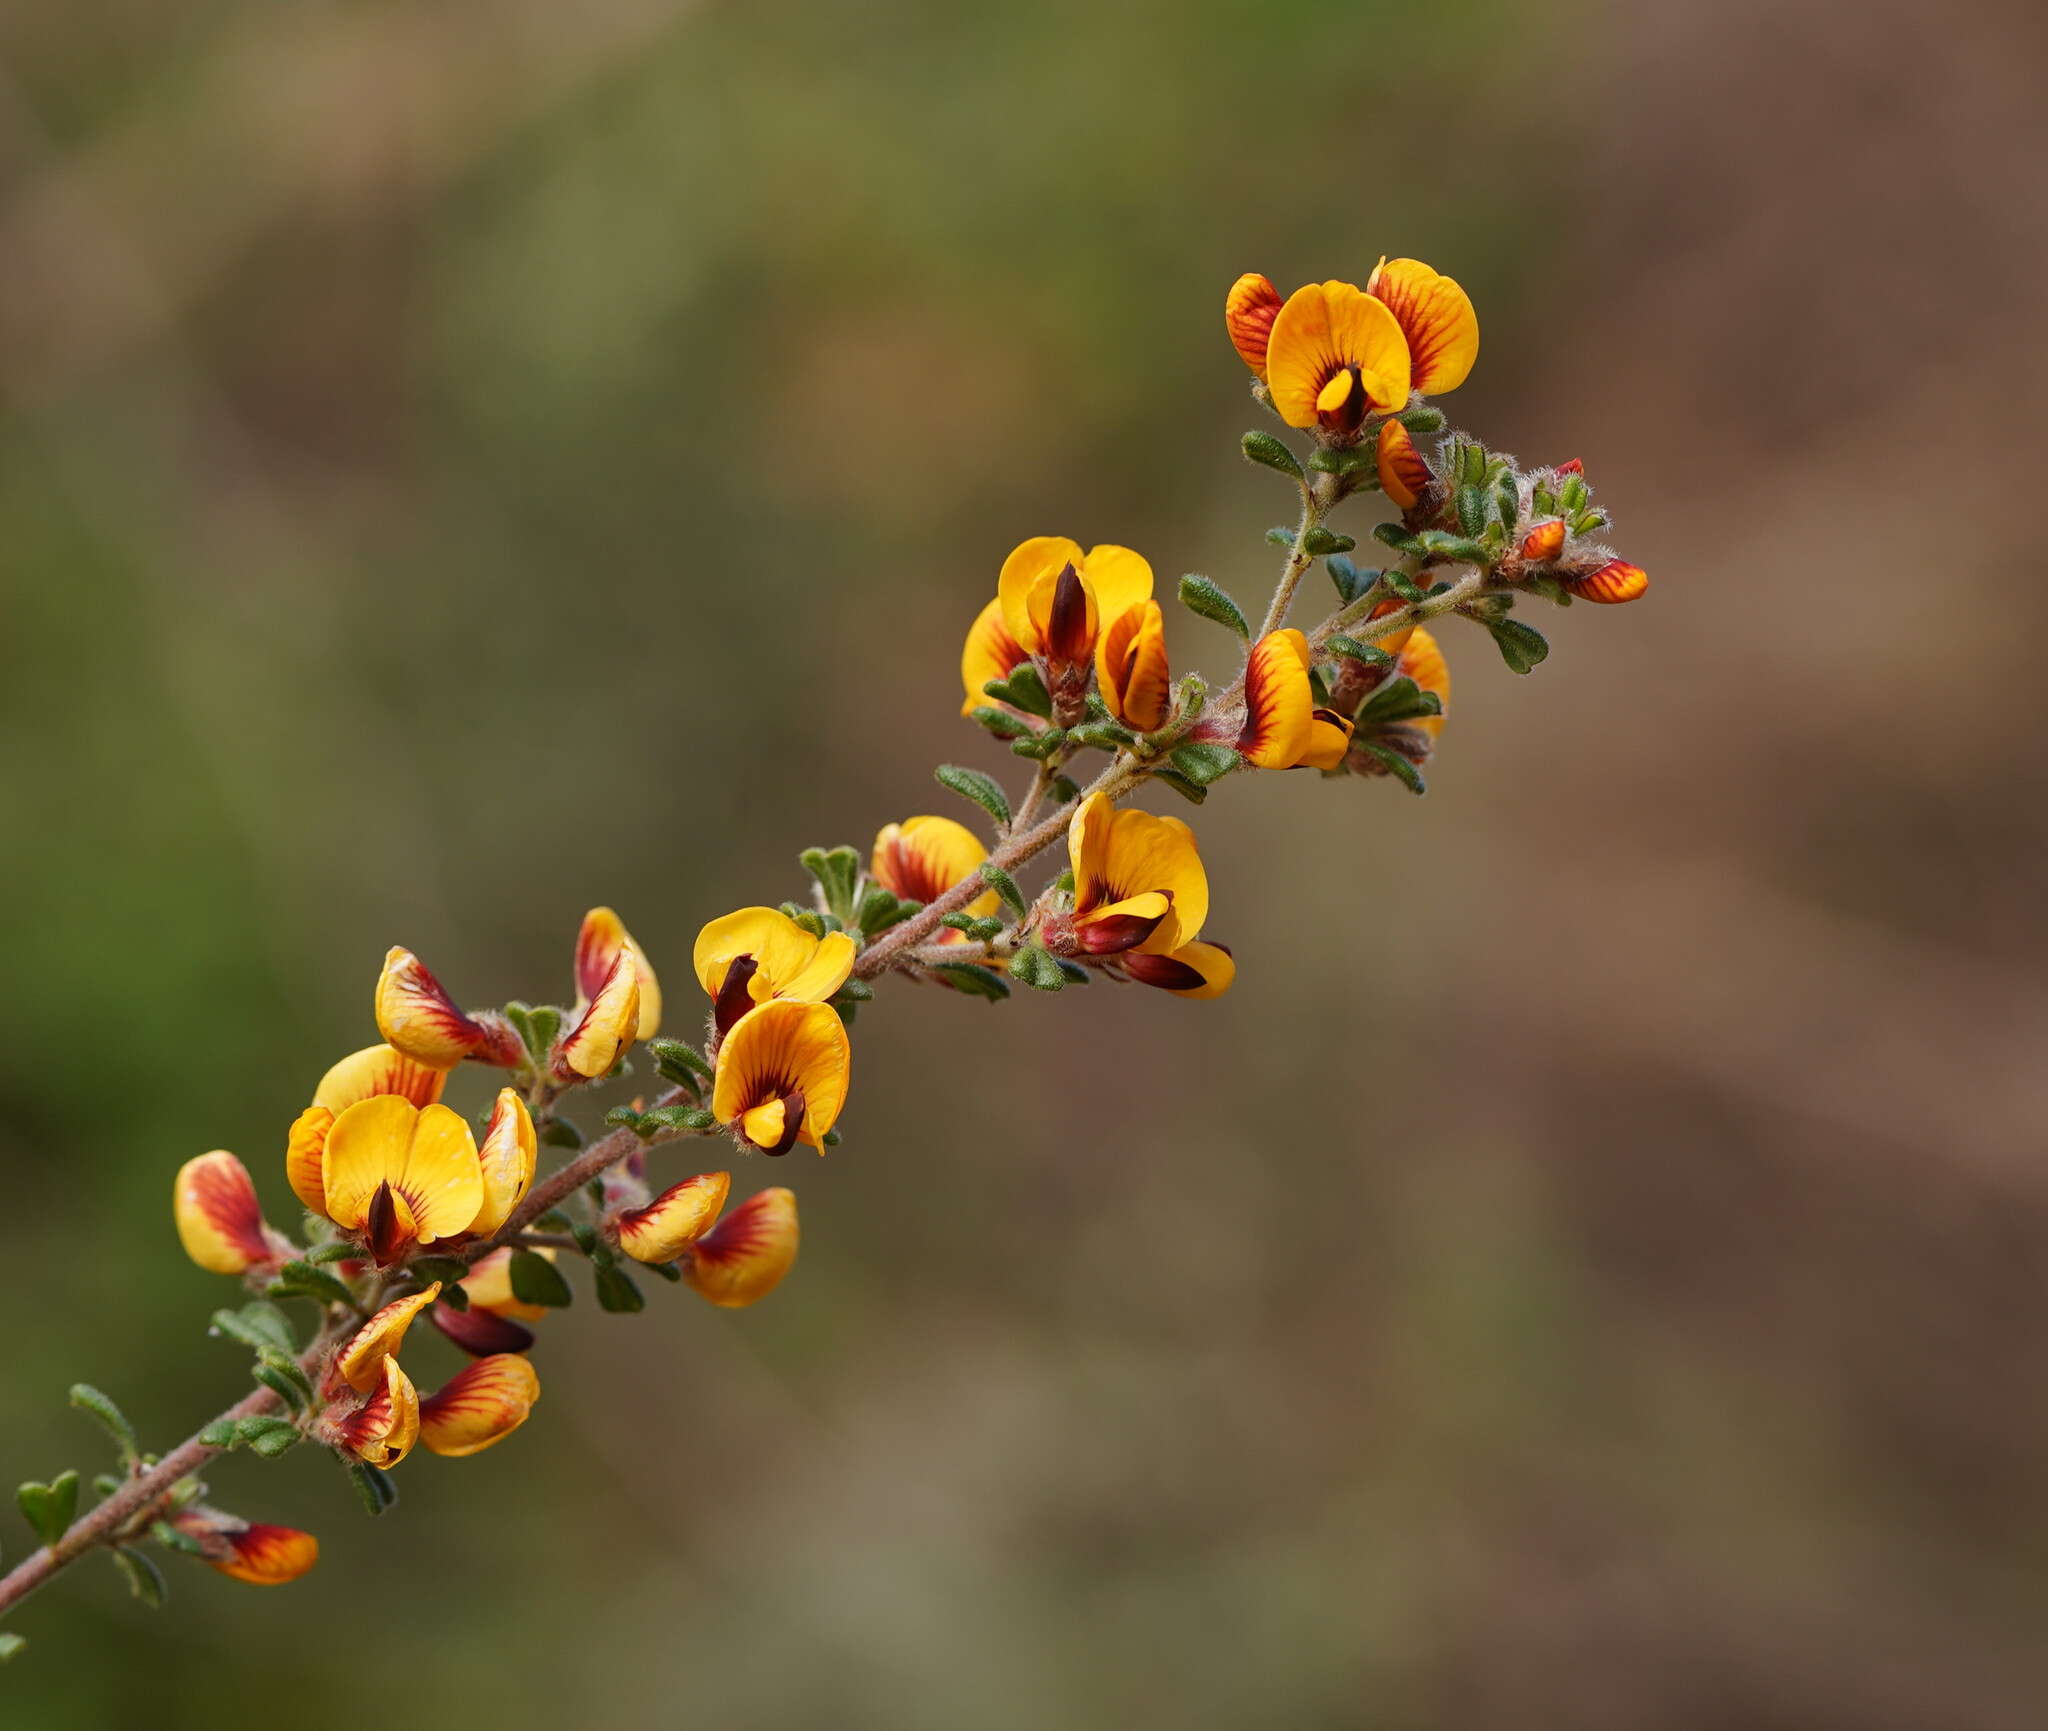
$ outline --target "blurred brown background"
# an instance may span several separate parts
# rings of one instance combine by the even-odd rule
[[[240,1355],[201,1334],[226,1287],[181,1259],[165,1204],[177,1162],[222,1144],[249,1158],[283,1220],[282,1132],[329,1060],[369,1039],[368,990],[386,944],[413,945],[472,1004],[561,994],[582,908],[617,904],[691,1016],[688,943],[708,915],[797,892],[794,852],[950,802],[930,762],[1010,763],[955,718],[957,641],[1018,538],[1065,532],[1261,591],[1285,491],[1234,454],[1252,414],[1218,311],[1236,273],[1361,276],[1384,250],[1429,258],[1475,293],[1486,347],[1455,418],[1532,460],[1580,456],[1654,587],[1642,606],[1558,616],[1549,663],[1515,680],[1476,631],[1447,631],[1456,702],[1429,799],[1298,775],[1234,782],[1199,820],[1239,988],[1211,1007],[1108,988],[992,1008],[899,988],[862,1018],[847,1144],[831,1160],[740,1172],[799,1186],[807,1239],[796,1279],[756,1311],[723,1315],[662,1288],[638,1320],[579,1307],[547,1325],[535,1422],[477,1461],[408,1463],[398,1515],[372,1527],[315,1451],[219,1467],[220,1501],[322,1532],[323,1567],[270,1595],[173,1563],[173,1607],[148,1614],[96,1563],[30,1604],[0,1706],[9,1727],[436,1724],[937,1728],[1316,1727],[1867,1731],[2041,1724],[2048,1606],[2048,926],[2042,913],[2042,560],[2025,537],[2042,449],[2043,37],[2036,7],[1791,3],[960,6],[640,0],[353,5],[16,1],[0,12],[0,556],[7,578],[0,788],[8,895],[0,1465],[38,1477],[94,1448],[62,1390],[90,1377],[168,1443],[238,1389]],[[1224,665],[1222,634],[1176,618],[1175,663]]]

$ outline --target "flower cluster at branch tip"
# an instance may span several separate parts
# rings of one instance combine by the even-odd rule
[[[1099,981],[1208,1000],[1232,989],[1237,961],[1209,932],[1210,878],[1190,824],[1131,803],[1148,786],[1200,806],[1229,775],[1262,769],[1397,780],[1419,794],[1442,731],[1451,683],[1433,623],[1457,617],[1488,634],[1513,673],[1528,674],[1550,651],[1519,603],[1627,602],[1645,593],[1645,573],[1596,538],[1609,526],[1577,461],[1528,468],[1449,427],[1431,398],[1464,384],[1479,354],[1478,318],[1463,287],[1421,262],[1384,258],[1363,284],[1318,281],[1283,297],[1264,275],[1245,274],[1226,294],[1225,329],[1283,430],[1244,433],[1243,455],[1286,480],[1299,520],[1266,533],[1284,554],[1278,583],[1255,616],[1209,576],[1183,575],[1172,593],[1192,614],[1235,635],[1231,676],[1174,675],[1152,564],[1127,546],[1034,535],[1005,557],[961,650],[962,713],[1029,766],[1016,797],[985,770],[947,763],[935,775],[990,827],[925,812],[884,824],[869,847],[806,848],[804,899],[741,907],[701,927],[690,959],[706,1008],[695,1042],[662,1033],[662,990],[647,954],[608,907],[589,911],[574,946],[572,1003],[464,1009],[411,950],[390,949],[372,995],[379,1042],[334,1063],[286,1134],[284,1178],[306,1213],[298,1239],[266,1222],[251,1174],[225,1150],[186,1161],[173,1184],[176,1231],[197,1266],[245,1282],[248,1302],[215,1312],[212,1331],[250,1350],[256,1391],[193,1438],[176,1464],[143,1454],[112,1402],[81,1384],[72,1397],[118,1438],[125,1470],[82,1524],[147,1597],[161,1591],[144,1542],[187,1553],[244,1582],[281,1583],[313,1566],[315,1539],[214,1508],[188,1462],[233,1447],[267,1457],[312,1440],[338,1455],[371,1513],[391,1506],[394,1469],[416,1448],[456,1458],[487,1451],[526,1423],[539,1396],[536,1325],[572,1300],[579,1267],[605,1312],[644,1309],[637,1271],[684,1285],[722,1309],[755,1304],[789,1274],[800,1243],[796,1195],[771,1185],[734,1204],[728,1170],[652,1174],[668,1142],[722,1135],[738,1160],[837,1147],[852,1074],[850,1028],[882,977],[994,1000]],[[423,1398],[401,1355],[422,1315],[469,1361]],[[76,1473],[21,1487],[22,1508],[55,1556],[76,1505]],[[1369,531],[1386,555],[1374,568],[1326,520],[1346,500],[1378,493],[1393,512]],[[589,1090],[647,1071],[653,1079],[588,1133],[568,1112]],[[473,1120],[442,1099],[462,1064],[500,1072]],[[1290,624],[1304,577],[1319,562],[1336,593],[1311,626]],[[1064,837],[1066,866],[1032,890],[1019,876]]]

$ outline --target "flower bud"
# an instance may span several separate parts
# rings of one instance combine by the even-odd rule
[[[1526,561],[1537,564],[1548,564],[1556,560],[1563,549],[1566,535],[1566,527],[1562,520],[1552,519],[1534,525],[1523,538],[1520,544],[1521,555]]]
[[[683,1269],[690,1284],[708,1301],[725,1308],[746,1307],[768,1294],[788,1274],[797,1254],[799,1235],[796,1197],[787,1188],[764,1189],[735,1210],[691,1247]]]
[[[1587,574],[1564,576],[1562,585],[1575,597],[1599,604],[1618,604],[1634,601],[1647,591],[1648,579],[1643,569],[1614,556]]]
[[[688,1178],[671,1187],[647,1206],[620,1213],[615,1224],[617,1243],[626,1254],[648,1264],[670,1263],[713,1225],[725,1203],[730,1184],[729,1173],[715,1172]]]

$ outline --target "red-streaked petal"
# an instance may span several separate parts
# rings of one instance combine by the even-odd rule
[[[651,1265],[671,1262],[713,1225],[726,1201],[731,1178],[727,1172],[711,1172],[688,1178],[669,1188],[645,1207],[626,1211],[617,1217],[619,1247],[628,1255]]]
[[[459,1008],[415,954],[401,947],[393,947],[387,954],[374,997],[377,1026],[385,1041],[409,1058],[433,1068],[446,1070],[490,1044],[487,1032]]]
[[[360,1328],[336,1362],[341,1377],[358,1392],[369,1392],[381,1380],[385,1360],[398,1352],[413,1320],[423,1308],[435,1301],[442,1288],[437,1281],[432,1286],[384,1305]]]
[[[1613,558],[1584,576],[1571,576],[1564,579],[1564,587],[1572,594],[1587,601],[1602,604],[1621,604],[1635,600],[1645,593],[1648,585],[1647,575],[1642,568],[1619,558]]]
[[[727,1216],[719,1225],[695,1243],[683,1265],[687,1280],[702,1296],[720,1307],[737,1308],[752,1304],[774,1289],[789,1272],[798,1251],[799,1231],[796,1197],[789,1189],[777,1187],[761,1191]]]
[[[1233,284],[1226,297],[1226,327],[1234,348],[1250,369],[1263,380],[1265,376],[1268,344],[1273,321],[1283,304],[1283,298],[1269,279],[1258,273],[1245,273]]]
[[[528,1359],[510,1354],[483,1358],[465,1368],[419,1406],[419,1438],[430,1451],[444,1456],[461,1457],[478,1453],[506,1437],[524,1423],[540,1393],[539,1377]]]
[[[632,956],[639,991],[639,1016],[633,1037],[638,1040],[649,1040],[658,1032],[662,1003],[658,980],[645,954],[610,907],[597,907],[587,912],[579,932],[575,961],[579,1012],[601,992],[621,951]]]
[[[1520,544],[1520,551],[1524,560],[1545,565],[1555,560],[1563,550],[1566,536],[1566,526],[1561,519],[1549,519],[1535,525],[1524,535]]]
[[[1382,262],[1369,280],[1366,291],[1389,307],[1408,342],[1412,389],[1426,395],[1446,392],[1465,382],[1480,351],[1477,315],[1465,290],[1453,279],[1416,260],[1403,258]]]
[[[1390,500],[1404,512],[1412,510],[1435,483],[1433,473],[1416,448],[1406,425],[1397,418],[1382,423],[1376,449],[1377,472],[1383,489]]]
[[[382,1360],[383,1383],[357,1408],[337,1423],[334,1434],[340,1445],[371,1466],[388,1469],[402,1461],[417,1441],[420,1426],[418,1392],[394,1356]]]
[[[215,1151],[185,1162],[174,1183],[174,1217],[183,1249],[197,1265],[210,1272],[235,1276],[256,1264],[279,1260],[270,1242],[253,1182],[244,1166],[231,1152]]]
[[[1310,742],[1313,700],[1309,682],[1305,641],[1299,631],[1281,630],[1262,638],[1251,652],[1245,675],[1246,717],[1237,747],[1248,762],[1263,768],[1289,768],[1297,763]]]
[[[478,1152],[485,1201],[468,1230],[483,1238],[494,1234],[505,1224],[530,1187],[537,1164],[537,1136],[524,1100],[516,1089],[501,1089]]]
[[[560,1050],[562,1062],[574,1074],[589,1080],[609,1075],[625,1045],[634,1037],[639,1021],[639,978],[635,957],[622,951],[615,959],[610,972],[573,1031],[563,1041]]]

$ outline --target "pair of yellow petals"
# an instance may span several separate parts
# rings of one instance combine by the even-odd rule
[[[388,1469],[403,1460],[417,1442],[444,1456],[465,1457],[494,1445],[524,1423],[540,1394],[539,1379],[530,1362],[519,1353],[498,1354],[476,1360],[424,1401],[399,1362],[398,1354],[413,1320],[439,1297],[439,1282],[384,1306],[354,1335],[335,1362],[335,1378],[364,1399],[333,1422],[331,1440],[370,1465]]]

